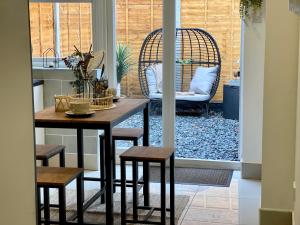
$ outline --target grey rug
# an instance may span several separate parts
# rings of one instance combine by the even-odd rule
[[[175,168],[175,183],[180,184],[184,184],[201,185],[210,186],[229,187],[232,178],[233,172],[233,170],[217,169],[208,169],[188,168]],[[160,182],[160,167],[151,166],[150,171],[150,181],[153,182]],[[168,168],[166,173],[167,179],[168,182],[169,180],[169,170]]]
[[[105,205],[100,203],[99,199],[84,213],[84,222],[89,223],[105,223]],[[176,224],[187,205],[189,201],[189,196],[183,195],[176,195],[175,203],[176,205],[175,210],[175,214]],[[76,212],[76,191],[72,190],[67,190],[67,218],[72,217]],[[114,224],[117,225],[121,224],[120,219],[121,206],[120,197],[120,193],[114,193]],[[150,197],[151,197],[150,202],[151,206],[158,207],[160,206],[160,194],[151,194]],[[132,214],[132,196],[130,192],[127,195],[128,219]],[[51,209],[51,220],[58,220],[58,209]],[[98,190],[90,190],[85,192],[85,200],[89,199]],[[153,216],[151,217],[151,221],[160,221],[160,212],[154,212]],[[51,195],[51,203],[57,204],[57,192],[53,191]],[[141,220],[148,212],[144,210],[139,210],[139,215]],[[143,203],[143,195],[139,194],[139,201],[142,206]],[[167,224],[169,224],[169,214],[167,211]],[[169,196],[167,196],[167,207],[169,207]]]

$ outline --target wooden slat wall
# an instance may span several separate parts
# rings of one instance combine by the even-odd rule
[[[240,28],[239,5],[239,0],[181,0],[181,27],[192,27],[203,28],[212,34],[215,38],[220,48],[222,60],[222,69],[221,80],[218,91],[214,100],[223,100],[223,85],[233,78],[233,72],[238,70],[239,66],[237,62],[240,56]],[[153,30],[162,26],[162,9],[163,5],[161,0],[117,0],[117,38],[118,42],[125,43],[131,48],[133,62],[137,64],[132,69],[131,73],[123,79],[122,84],[123,93],[127,95],[141,95],[140,87],[137,76],[137,67],[139,52],[144,38]]]
[[[233,73],[239,69],[238,61],[240,56],[240,31],[239,0],[182,0],[181,7],[181,19],[182,27],[196,27],[203,28],[213,35],[216,40],[220,49],[222,60],[222,70],[221,79],[218,91],[215,97],[215,100],[222,100],[223,94],[223,85],[233,78]]]
[[[60,3],[59,9],[60,25],[60,39],[61,57],[72,54],[74,50],[74,44],[83,51],[88,51],[91,43],[92,37],[91,10],[91,3]],[[30,3],[30,13],[31,31],[32,39],[33,57],[41,57],[44,51],[49,48],[54,48],[55,44],[54,27],[54,3]]]
[[[87,3],[60,3],[60,29],[61,34],[60,43],[61,51],[63,56],[66,56],[74,52],[74,45],[83,51],[88,51],[91,43],[92,38],[91,11],[91,4]]]
[[[30,6],[30,17],[31,35],[32,49],[32,53],[34,57],[38,57],[42,56],[42,53],[49,48],[53,48],[54,46],[54,41],[55,41],[53,29],[53,3],[31,3]]]
[[[152,31],[162,26],[162,0],[117,0],[116,8],[117,14],[117,42],[126,44],[130,47],[132,56],[132,61],[134,64],[131,69],[131,71],[122,81],[122,92],[125,94],[130,96],[135,95],[141,95],[141,91],[137,74],[137,70],[139,54],[142,44],[146,36]]]

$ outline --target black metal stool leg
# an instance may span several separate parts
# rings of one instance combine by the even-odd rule
[[[49,188],[44,188],[44,213],[45,225],[50,225],[49,220],[50,222],[50,209],[49,194]]]
[[[133,145],[136,146],[138,146],[138,139],[136,137],[133,141]]]
[[[165,172],[166,168],[166,164],[165,162],[161,162],[161,224],[164,225],[166,224],[166,174]]]
[[[170,225],[175,225],[175,177],[174,160],[174,153],[173,153],[170,158]]]
[[[127,209],[126,202],[126,163],[125,161],[121,159],[121,225],[126,225],[126,207]]]
[[[113,140],[112,143],[112,152],[113,168],[113,179],[115,182],[116,178],[116,140]],[[113,193],[117,192],[116,191],[116,187],[117,186],[113,185]]]
[[[100,136],[100,175],[101,179],[100,184],[102,191],[105,187],[105,152],[104,137],[102,136]],[[101,195],[100,200],[102,205],[103,204],[105,203],[105,195]]]
[[[45,225],[50,225],[49,220],[50,222],[50,209],[49,192],[49,188],[44,188],[44,213]],[[49,166],[49,162],[48,159],[46,159],[42,161],[42,165],[45,167],[48,167]]]
[[[78,219],[77,221],[78,225],[83,224],[83,201],[84,203],[83,194],[83,189],[84,191],[83,184],[83,174],[81,174],[77,179],[77,213]]]
[[[38,225],[39,225],[43,224],[41,222],[41,196],[40,192],[41,190],[38,186],[37,191],[37,209],[38,221]]]
[[[65,167],[65,149],[64,149],[60,152],[59,157],[60,163],[60,167]]]
[[[132,175],[133,193],[133,220],[137,220],[138,218],[138,191],[137,187],[138,183],[138,162],[136,161],[132,161]]]
[[[206,103],[205,104],[206,118],[209,118],[209,105],[210,104]]]
[[[61,187],[60,189],[59,187],[59,224],[62,225],[66,225],[66,202],[65,187]]]
[[[150,205],[149,196],[150,189],[149,185],[150,187],[149,180],[149,162],[143,162],[143,181],[144,183],[143,188],[144,202],[144,206],[148,206]]]

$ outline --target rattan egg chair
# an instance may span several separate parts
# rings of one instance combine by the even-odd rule
[[[209,33],[202,29],[196,28],[176,28],[176,35],[176,92],[189,92],[190,83],[194,75],[195,71],[198,67],[211,67],[218,66],[217,75],[210,92],[208,98],[203,101],[194,102],[194,104],[205,106],[207,114],[208,113],[209,103],[216,93],[219,84],[221,69],[221,58],[219,49],[215,40]],[[151,99],[151,101],[159,101],[160,99],[151,98],[149,95],[149,89],[146,74],[146,70],[150,65],[162,63],[163,55],[163,29],[157,29],[149,34],[144,41],[140,52],[138,70],[139,81],[143,95]],[[185,100],[176,100],[176,103],[181,102]]]

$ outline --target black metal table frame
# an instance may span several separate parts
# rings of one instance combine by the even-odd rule
[[[128,114],[124,115],[115,122],[113,123],[104,123],[100,124],[88,123],[67,123],[55,122],[35,121],[35,127],[48,128],[77,129],[77,140],[78,168],[84,168],[84,154],[83,131],[85,129],[102,130],[104,131],[105,161],[105,175],[106,185],[105,190],[100,190],[91,198],[85,203],[83,207],[83,212],[105,192],[106,202],[106,224],[113,224],[113,183],[112,168],[113,164],[112,153],[112,128],[138,112],[143,111],[143,123],[144,127],[143,142],[143,146],[149,146],[149,103],[145,103],[131,111]],[[149,205],[149,167],[148,163],[143,163],[143,174],[144,186],[143,190],[144,198],[144,205],[147,206]],[[84,187],[82,190],[82,194],[84,194]],[[89,225],[88,223],[84,223],[85,225]]]

